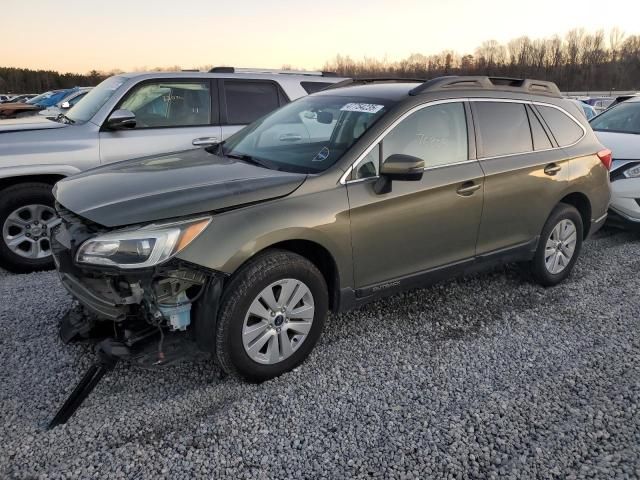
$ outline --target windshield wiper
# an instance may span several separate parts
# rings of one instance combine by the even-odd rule
[[[236,159],[265,168],[272,169],[266,163],[255,158],[249,155],[243,154],[236,154],[228,153],[223,156]]]

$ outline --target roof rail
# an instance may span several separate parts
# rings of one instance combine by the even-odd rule
[[[340,88],[348,86],[352,86],[361,85],[380,82],[381,83],[390,83],[394,82],[405,83],[422,83],[426,81],[423,79],[409,78],[387,77],[372,77],[370,78],[349,78],[339,82],[333,84],[324,88],[323,91],[333,89]]]
[[[302,75],[311,76],[334,77],[338,76],[335,72],[319,71],[292,70],[270,69],[248,68],[239,68],[224,66],[218,66],[210,69],[208,73],[254,73],[277,74]]]
[[[537,94],[561,98],[562,94],[557,86],[554,82],[530,79],[523,79],[504,77],[474,76],[446,76],[435,78],[427,81],[409,92],[410,95],[417,95],[443,89],[476,89],[508,91],[533,94]]]

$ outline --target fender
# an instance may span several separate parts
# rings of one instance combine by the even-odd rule
[[[74,175],[80,172],[81,170],[73,166],[61,164],[38,164],[34,165],[19,165],[8,167],[0,167],[0,178],[8,178],[25,176],[58,175],[66,177]]]

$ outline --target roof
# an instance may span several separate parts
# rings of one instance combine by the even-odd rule
[[[409,92],[421,83],[418,82],[396,82],[394,83],[384,82],[372,83],[361,85],[347,86],[339,88],[332,88],[315,93],[314,96],[321,95],[342,96],[353,97],[357,96],[362,97],[367,97],[385,99],[395,101],[399,101],[409,96]]]

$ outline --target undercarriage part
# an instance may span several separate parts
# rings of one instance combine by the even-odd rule
[[[118,357],[108,353],[99,346],[97,351],[98,355],[98,361],[91,366],[82,378],[73,391],[48,425],[46,430],[50,430],[58,425],[66,423],[93,390],[106,373],[114,368],[118,361]]]

